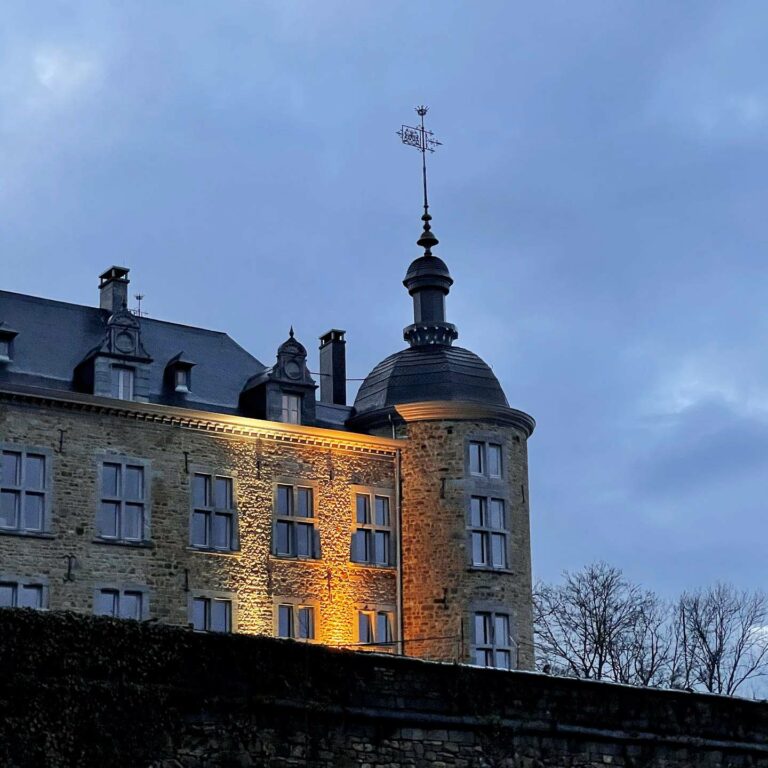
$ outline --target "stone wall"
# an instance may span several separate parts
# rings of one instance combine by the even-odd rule
[[[414,421],[405,425],[402,432],[407,435],[402,462],[403,499],[403,615],[407,654],[439,660],[473,659],[474,632],[473,617],[475,611],[500,611],[511,616],[513,667],[528,669],[533,668],[531,574],[526,437],[522,430],[490,420],[462,420]],[[509,534],[507,559],[509,568],[503,570],[472,567],[469,511],[471,495],[504,498]],[[500,480],[472,477],[468,469],[468,445],[471,440],[492,442],[502,446],[503,472]]]
[[[768,706],[761,702],[564,679],[523,672],[507,672],[339,650],[261,637],[206,635],[179,628],[83,616],[0,609],[0,764],[7,768],[103,768],[195,768],[249,766],[335,768],[606,768],[716,768],[760,768],[768,766]]]
[[[239,434],[226,417],[190,413],[180,418],[165,416],[170,410],[155,406],[156,418],[150,418],[140,404],[79,407],[51,401],[44,404],[31,400],[0,403],[0,444],[47,450],[52,477],[48,529],[43,536],[0,533],[0,579],[35,577],[48,585],[50,608],[93,612],[94,591],[100,586],[146,587],[149,604],[147,618],[182,626],[189,622],[189,600],[193,595],[222,594],[233,597],[235,630],[248,633],[273,633],[273,606],[281,598],[291,598],[317,606],[317,639],[330,644],[357,643],[356,609],[371,605],[396,606],[396,569],[370,567],[350,563],[350,544],[354,523],[354,489],[358,484],[390,492],[395,509],[395,449],[389,441],[315,429],[292,429],[253,420],[239,420],[259,427],[256,436]],[[142,544],[110,543],[99,538],[96,528],[101,460],[121,455],[149,462],[146,481],[151,493],[149,536]],[[190,484],[193,471],[199,467],[234,477],[239,527],[239,549],[229,554],[190,548]],[[314,487],[317,525],[320,535],[321,559],[300,561],[271,555],[274,489],[278,482],[305,484]]]

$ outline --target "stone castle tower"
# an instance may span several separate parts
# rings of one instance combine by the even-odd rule
[[[430,252],[437,240],[430,228],[430,214],[424,213],[424,230],[418,242],[426,251],[409,266],[403,282],[413,299],[414,322],[403,330],[410,346],[380,362],[363,382],[355,402],[354,428],[374,434],[405,437],[400,463],[402,576],[399,588],[404,653],[439,660],[460,660],[489,666],[533,668],[532,601],[527,458],[527,440],[536,425],[531,416],[510,407],[501,386],[489,366],[469,350],[452,345],[459,335],[454,325],[446,321],[445,299],[453,282],[446,264]]]

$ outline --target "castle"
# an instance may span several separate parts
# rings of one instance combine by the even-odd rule
[[[225,334],[148,318],[127,309],[129,270],[114,265],[100,276],[99,307],[87,307],[0,290],[0,605],[74,611],[187,626],[199,631],[259,634],[509,669],[533,667],[527,444],[535,421],[510,406],[491,368],[472,352],[454,345],[458,330],[446,320],[445,301],[453,281],[445,263],[430,252],[436,241],[427,217],[419,243],[426,251],[408,267],[404,283],[413,299],[414,321],[403,330],[408,347],[384,359],[365,379],[352,406],[346,404],[345,332],[333,329],[321,337],[319,388],[309,370],[306,349],[291,333],[267,367]]]

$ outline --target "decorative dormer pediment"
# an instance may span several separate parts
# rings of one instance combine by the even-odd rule
[[[100,352],[108,355],[128,357],[138,360],[152,361],[142,343],[141,334],[141,326],[139,318],[131,312],[124,308],[111,315],[107,322],[107,331]]]

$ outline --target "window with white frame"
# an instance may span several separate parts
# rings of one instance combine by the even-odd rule
[[[178,393],[188,393],[190,390],[190,372],[189,368],[183,367],[176,367],[174,371],[174,391]]]
[[[48,457],[43,453],[33,450],[8,448],[2,450],[2,463],[0,467],[0,530],[7,530],[25,532],[40,532],[46,529],[46,506],[49,476]]]
[[[281,638],[287,638],[301,640],[315,640],[315,610],[313,606],[288,603],[281,603],[276,606],[277,616],[277,636]]]
[[[376,610],[363,609],[358,612],[358,642],[362,644],[379,645],[391,644],[395,642],[394,623],[394,612],[389,610]]]
[[[237,525],[233,478],[212,473],[194,472],[192,480],[192,500],[193,504],[190,537],[192,546],[223,551],[232,551],[237,549]]]
[[[296,424],[301,424],[301,408],[302,400],[300,395],[288,394],[283,393],[282,398],[281,421],[285,423]]]
[[[491,442],[479,441],[469,441],[469,470],[471,475],[481,476],[485,477],[498,479],[502,477],[502,448],[501,444]]]
[[[116,618],[138,620],[143,619],[146,599],[142,590],[110,588],[102,588],[97,591],[94,602],[94,611],[95,615],[110,616]]]
[[[7,362],[11,360],[11,339],[9,338],[0,336],[0,362]]]
[[[351,558],[352,562],[378,566],[388,566],[394,563],[392,543],[392,520],[389,496],[373,493],[357,492],[355,496],[355,519],[356,529],[352,535]]]
[[[275,555],[292,557],[316,559],[320,557],[320,545],[319,536],[316,526],[313,488],[299,485],[277,484],[275,492],[275,517],[273,551]]]
[[[112,392],[114,397],[123,400],[133,400],[135,389],[135,369],[127,366],[117,366],[112,366],[113,385]]]
[[[97,533],[102,539],[119,541],[138,542],[148,539],[147,530],[146,509],[147,505],[146,472],[145,465],[126,460],[111,459],[101,462],[101,500],[97,520]]]
[[[479,666],[512,669],[513,651],[513,640],[510,633],[510,614],[487,611],[482,611],[474,613],[474,639],[475,663]]]
[[[196,631],[228,633],[232,631],[232,601],[226,598],[199,596],[192,599],[190,607],[190,622]]]
[[[472,496],[470,500],[470,527],[472,562],[472,566],[503,569],[508,567],[507,553],[509,532],[507,526],[505,503],[503,499],[481,496]]]
[[[0,579],[0,607],[10,607],[42,609],[45,607],[45,601],[46,593],[44,585],[39,583],[23,581],[13,581]]]

